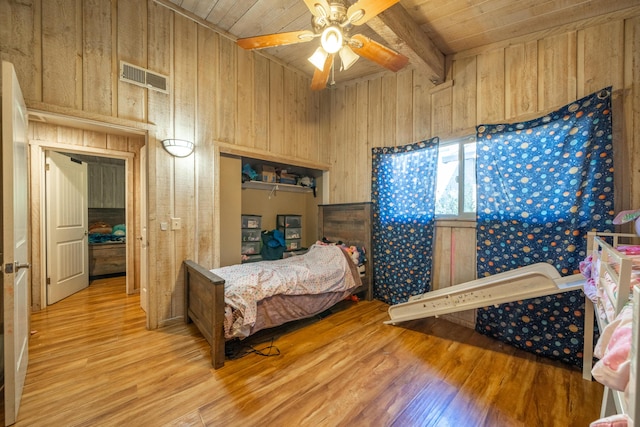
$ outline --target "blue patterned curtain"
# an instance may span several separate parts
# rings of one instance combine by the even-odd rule
[[[541,118],[524,123],[497,125],[481,125],[477,127],[477,266],[478,278],[540,262],[551,263],[563,276],[579,273],[579,263],[586,255],[586,232],[593,230],[611,232],[613,215],[613,161],[611,115],[611,88],[606,88]],[[582,365],[584,313],[584,295],[580,290],[569,293],[521,301],[478,310],[476,328],[480,332],[534,353],[578,366]]]
[[[432,248],[435,212],[435,195],[438,149],[438,137],[426,141],[398,147],[386,147],[372,149],[372,187],[374,279],[374,297],[390,304],[395,304],[407,301],[410,296],[430,291],[432,256]]]

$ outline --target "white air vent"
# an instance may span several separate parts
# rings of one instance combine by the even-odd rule
[[[140,86],[165,93],[168,93],[167,85],[168,77],[125,62],[121,60],[120,65],[120,80],[128,82]]]

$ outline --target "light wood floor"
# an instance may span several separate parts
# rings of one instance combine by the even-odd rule
[[[272,358],[251,354],[229,362],[220,371],[211,370],[207,345],[194,326],[181,324],[154,331],[145,330],[145,318],[137,296],[125,296],[123,278],[96,280],[89,288],[33,316],[29,366],[17,426],[339,426],[586,426],[598,417],[602,387],[594,382],[584,381],[577,370],[518,350],[441,319],[418,320],[402,327],[384,325],[386,306],[379,301],[350,303],[326,317],[280,331],[274,342],[282,354]]]

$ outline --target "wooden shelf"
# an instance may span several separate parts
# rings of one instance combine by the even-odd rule
[[[271,183],[260,181],[249,181],[242,183],[242,189],[253,189],[275,191],[298,192],[311,192],[314,190],[310,187],[305,187],[298,185],[287,184],[279,183]]]

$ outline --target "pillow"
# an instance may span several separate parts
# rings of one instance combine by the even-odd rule
[[[102,221],[101,221],[93,223],[89,227],[88,233],[99,234],[111,234],[112,232],[112,227],[108,224]]]
[[[114,226],[113,225],[112,234],[113,234],[117,236],[125,236],[126,234],[126,229],[124,224],[119,224]]]

